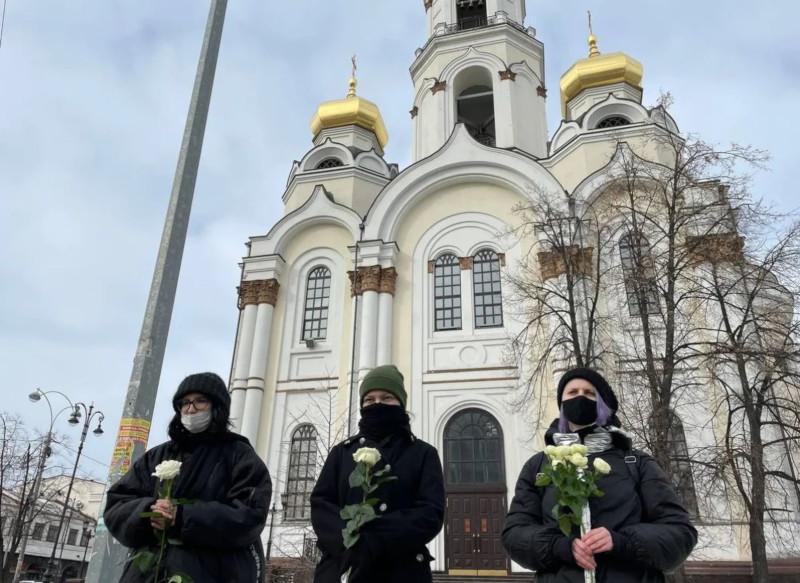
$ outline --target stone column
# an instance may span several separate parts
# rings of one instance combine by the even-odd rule
[[[258,436],[261,414],[261,408],[265,386],[265,378],[273,314],[279,288],[279,282],[275,279],[259,280],[252,282],[256,288],[256,297],[257,307],[247,375],[246,394],[244,402],[244,409],[241,424],[241,434],[249,439],[254,446]]]
[[[359,348],[359,371],[368,370],[376,366],[378,321],[378,295],[380,287],[381,273],[381,267],[377,265],[359,268],[361,283],[362,306],[361,311],[361,324]]]
[[[378,298],[377,351],[376,364],[378,366],[392,363],[393,306],[393,296],[395,292],[397,273],[394,267],[388,267],[381,270]]]
[[[231,385],[231,419],[235,431],[241,431],[242,417],[245,405],[245,399],[254,332],[255,328],[257,311],[257,281],[242,281],[239,290],[239,305],[242,310],[242,320],[237,339],[236,350],[236,357],[233,377]]]

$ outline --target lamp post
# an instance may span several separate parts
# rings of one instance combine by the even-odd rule
[[[83,576],[84,570],[86,563],[86,557],[91,540],[94,530],[92,527],[92,523],[88,521],[83,521],[83,537],[85,541],[83,556],[79,570],[79,579],[83,580]]]
[[[72,412],[67,422],[73,425],[79,424],[82,416],[84,418],[82,432],[66,495],[64,500],[54,543],[44,576],[45,581],[51,581],[56,578],[60,570],[60,562],[56,567],[56,553],[59,539],[68,507],[79,462],[92,418],[98,417],[96,428],[92,432],[98,436],[103,434],[102,423],[105,415],[100,411],[95,409],[93,403],[88,406],[82,402],[72,403],[66,395],[57,391],[50,391],[44,392],[37,388],[30,396],[31,401],[37,402],[43,397],[50,404],[46,394],[53,393],[61,394],[67,401]]]
[[[37,388],[28,398],[35,403],[44,398],[49,410],[50,423],[44,439],[30,497],[31,502],[28,506],[31,512],[35,512],[35,507],[38,500],[45,463],[51,452],[52,435],[55,422],[62,413],[68,410],[74,411],[74,407],[68,397],[63,393],[53,390],[44,392]],[[28,510],[24,510],[20,518],[22,525],[22,535],[17,554],[17,562],[12,583],[19,583],[29,536],[29,529],[26,523]],[[66,399],[69,405],[59,410],[54,414],[52,405],[47,395],[56,393]]]

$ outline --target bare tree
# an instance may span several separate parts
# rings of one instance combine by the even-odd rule
[[[510,300],[507,304],[517,311],[512,315],[523,324],[512,340],[513,358],[525,377],[516,404],[531,404],[537,407],[534,414],[536,432],[545,412],[547,397],[542,391],[550,392],[554,371],[572,366],[598,366],[605,352],[598,339],[608,323],[608,318],[598,309],[607,266],[603,259],[608,241],[607,232],[590,207],[579,216],[574,200],[560,194],[535,191],[531,193],[530,201],[513,209],[521,221],[513,233],[517,238],[537,241],[523,257],[516,269],[505,274],[504,281]]]
[[[797,302],[800,294],[800,223],[795,216],[772,213],[755,204],[740,206],[730,213],[732,227],[727,252],[703,253],[698,259],[704,261],[697,278],[714,317],[707,320],[716,324],[705,330],[708,346],[703,355],[703,367],[709,379],[719,388],[718,407],[725,422],[724,431],[716,460],[722,477],[732,481],[741,501],[742,513],[749,524],[749,535],[755,582],[766,583],[768,579],[766,517],[774,530],[772,540],[793,539],[800,495],[797,465],[800,453],[800,321]]]

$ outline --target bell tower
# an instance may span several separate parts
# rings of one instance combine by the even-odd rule
[[[546,86],[544,80],[544,46],[536,37],[534,28],[524,26],[525,0],[424,0],[424,7],[427,13],[428,41],[417,52],[410,70],[416,94],[410,113],[414,124],[413,159],[418,160],[432,154],[445,143],[458,123],[463,123],[472,137],[484,145],[505,148],[518,148],[532,155],[542,157],[546,155],[547,132],[545,108]]]

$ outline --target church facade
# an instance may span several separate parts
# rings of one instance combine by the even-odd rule
[[[242,266],[239,319],[230,389],[235,429],[250,439],[271,470],[275,494],[270,529],[264,535],[273,556],[313,555],[307,499],[328,449],[354,431],[358,419],[357,382],[372,367],[392,362],[404,373],[413,432],[439,449],[445,471],[447,509],[446,526],[431,544],[434,571],[501,575],[522,569],[508,560],[500,543],[500,531],[520,468],[542,443],[533,437],[529,409],[514,405],[526,364],[509,357],[511,341],[524,327],[504,287],[504,277],[529,256],[538,243],[533,235],[519,237],[517,209],[542,191],[590,205],[612,178],[621,141],[634,150],[644,150],[653,132],[679,132],[675,123],[663,109],[642,106],[642,64],[623,53],[601,54],[591,36],[589,56],[576,62],[561,78],[562,121],[552,137],[547,134],[544,46],[526,22],[523,0],[425,0],[429,37],[410,65],[415,94],[411,110],[413,161],[402,170],[383,157],[388,135],[377,106],[359,95],[353,78],[346,97],[321,104],[312,121],[313,145],[292,167],[283,196],[284,216],[265,234],[250,237]],[[725,543],[700,549],[700,559],[748,560],[747,546],[728,523],[723,534],[710,525],[705,536]],[[555,417],[554,403],[541,404]]]

